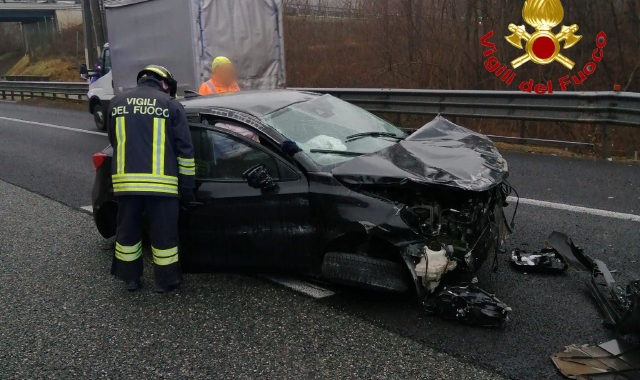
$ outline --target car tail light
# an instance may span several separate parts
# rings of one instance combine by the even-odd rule
[[[101,152],[100,152],[93,155],[93,163],[96,170],[96,171],[99,170],[106,160],[107,156],[108,157],[105,153]]]

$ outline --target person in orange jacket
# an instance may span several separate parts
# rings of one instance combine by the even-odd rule
[[[199,95],[204,95],[221,94],[229,92],[234,92],[241,91],[237,84],[237,78],[235,69],[231,61],[226,57],[216,57],[212,64],[212,75],[211,79],[202,84],[199,90]]]

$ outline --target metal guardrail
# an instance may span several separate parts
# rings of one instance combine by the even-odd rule
[[[284,5],[284,14],[287,16],[300,16],[322,18],[351,19],[363,19],[369,17],[375,17],[374,13],[363,11],[362,9],[345,7],[335,7],[304,4],[293,4],[289,3]]]
[[[512,91],[415,90],[375,89],[297,88],[296,90],[330,94],[374,113],[429,115],[440,114],[455,120],[460,117],[512,120],[521,121],[521,137],[489,136],[496,141],[516,142],[565,147],[584,147],[593,148],[595,144],[526,138],[526,122],[534,121],[561,122],[579,124],[594,124],[602,127],[602,158],[609,158],[611,153],[610,138],[610,127],[617,125],[640,127],[640,94],[620,92],[564,92],[542,95]],[[46,82],[0,82],[0,99],[9,99],[36,97],[54,97],[72,99],[82,99],[87,97],[88,83]]]
[[[49,77],[45,76],[33,76],[21,75],[17,75],[15,76],[4,76],[0,77],[0,81],[17,81],[42,82],[49,82]]]
[[[36,82],[14,81],[0,81],[0,99],[5,100],[9,99],[14,100],[18,99],[23,100],[27,98],[55,98],[81,100],[87,98],[88,86],[87,82]]]

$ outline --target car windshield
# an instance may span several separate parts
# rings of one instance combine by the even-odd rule
[[[321,166],[335,165],[353,159],[356,155],[372,153],[388,147],[405,137],[404,132],[388,122],[360,108],[329,95],[325,95],[307,102],[297,103],[265,116],[261,119],[290,140],[295,141],[302,150],[315,162]]]

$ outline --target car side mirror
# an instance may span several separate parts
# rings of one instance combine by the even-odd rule
[[[264,164],[260,164],[252,167],[243,173],[243,178],[247,181],[249,186],[255,189],[259,189],[265,191],[270,191],[275,190],[277,186]]]
[[[79,68],[79,73],[82,79],[88,79],[88,70],[86,64],[81,64]]]

